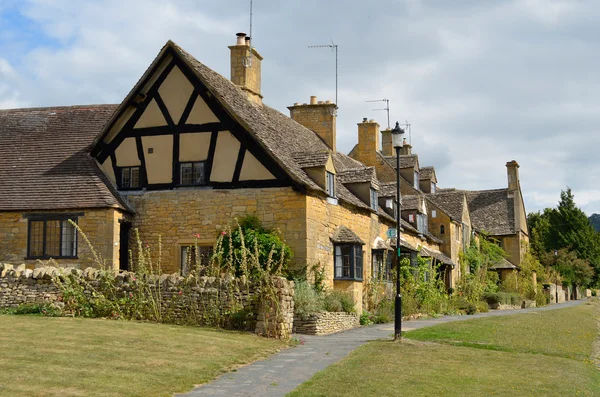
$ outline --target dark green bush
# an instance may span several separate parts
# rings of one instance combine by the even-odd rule
[[[367,326],[367,325],[371,325],[373,322],[371,319],[371,314],[367,311],[363,311],[362,315],[360,317],[360,325]]]
[[[8,313],[18,315],[35,315],[56,316],[60,316],[61,310],[57,307],[49,303],[24,303],[15,308],[5,310]]]
[[[343,291],[337,290],[330,290],[325,293],[324,302],[325,310],[331,312],[340,312],[353,313],[356,311],[354,303],[352,296],[348,293]]]
[[[483,294],[483,299],[489,304],[495,304],[512,305],[517,306],[521,304],[521,298],[518,293],[496,292],[489,292]]]

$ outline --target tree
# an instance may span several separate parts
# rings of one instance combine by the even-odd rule
[[[559,250],[544,253],[541,258],[542,263],[558,272],[560,275],[564,285],[577,286],[589,286],[594,276],[594,269],[589,265],[588,261],[577,257],[577,253],[563,248]]]
[[[549,250],[549,240],[551,224],[550,223],[550,214],[553,210],[549,208],[546,208],[543,213],[535,212],[528,214],[527,221],[530,237],[530,247],[533,254],[539,258],[541,255]]]

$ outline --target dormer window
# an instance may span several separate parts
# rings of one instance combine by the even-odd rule
[[[431,182],[431,193],[436,193],[436,184],[435,182]]]
[[[372,188],[370,188],[370,205],[373,210],[377,211],[378,209],[378,194],[376,190]]]
[[[419,172],[415,170],[414,173],[414,179],[413,184],[414,188],[418,190],[419,188]]]
[[[329,197],[335,198],[336,194],[335,193],[335,175],[327,170],[326,175],[326,193],[327,193]]]
[[[205,171],[205,162],[204,161],[200,162],[192,162],[180,163],[180,184],[184,186],[191,186],[204,185],[206,184]]]
[[[393,199],[389,198],[386,199],[386,204],[385,204],[387,209],[392,209],[394,208],[394,204]]]
[[[121,169],[121,180],[120,187],[124,189],[136,189],[140,187],[140,167],[125,167]]]
[[[422,234],[424,234],[428,232],[428,226],[427,215],[425,214],[417,214],[417,230]]]

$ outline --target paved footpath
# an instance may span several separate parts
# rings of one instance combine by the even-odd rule
[[[393,324],[382,324],[366,327],[362,327],[351,330],[330,335],[321,336],[295,335],[299,339],[304,339],[304,344],[284,350],[264,360],[258,361],[243,367],[234,372],[226,373],[212,382],[198,387],[188,394],[178,394],[181,397],[228,396],[244,397],[253,396],[269,397],[282,396],[294,390],[301,384],[308,380],[317,372],[342,359],[350,352],[366,342],[378,339],[391,338],[393,334]],[[529,309],[496,311],[467,316],[448,316],[432,319],[407,321],[403,322],[403,332],[449,322],[466,320],[477,318],[499,316],[557,309],[575,306],[588,300],[583,299],[539,308]]]

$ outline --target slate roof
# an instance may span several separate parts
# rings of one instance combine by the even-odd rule
[[[508,197],[508,189],[503,189],[476,191],[471,191],[467,192],[468,204],[472,224],[476,230],[485,232],[491,235],[507,235],[515,233],[514,210],[514,197]]]
[[[105,208],[110,207],[129,210],[109,181],[89,154],[89,147],[115,109],[117,105],[92,105],[88,106],[55,107],[0,110],[0,211],[40,210],[94,208]]]
[[[365,244],[363,240],[350,229],[345,226],[339,226],[333,234],[331,238],[332,242],[337,243],[352,243]]]
[[[396,182],[386,183],[381,183],[381,181],[379,187],[379,191],[378,193],[380,197],[391,197],[395,198],[396,196],[397,185]]]
[[[464,208],[465,198],[465,191],[452,191],[450,192],[443,192],[432,194],[427,194],[426,196],[431,202],[442,210],[447,214],[454,220],[458,221],[462,221]]]

